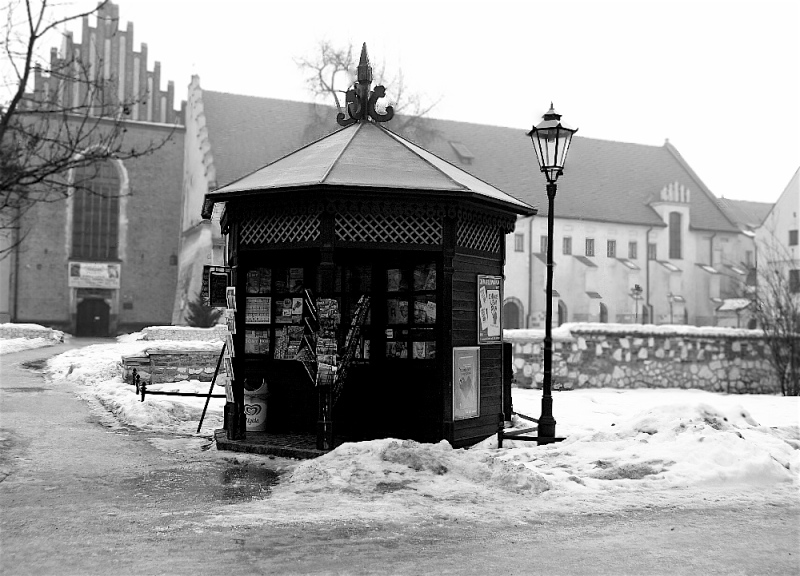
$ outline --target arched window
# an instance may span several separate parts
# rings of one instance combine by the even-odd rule
[[[568,319],[568,312],[567,307],[563,300],[559,300],[558,305],[558,316],[557,320],[558,326],[560,326],[565,323]]]
[[[110,160],[92,166],[77,168],[74,172],[74,184],[71,258],[100,261],[105,260],[114,260],[118,258],[119,212],[120,181],[115,167]]]
[[[682,215],[678,212],[671,212],[669,215],[669,259],[682,259]]]
[[[521,317],[522,315],[520,307],[514,300],[507,300],[503,305],[503,320],[504,322],[503,329],[516,329],[521,328]]]
[[[602,323],[608,323],[608,310],[606,305],[602,303],[600,303],[600,316],[599,321]]]

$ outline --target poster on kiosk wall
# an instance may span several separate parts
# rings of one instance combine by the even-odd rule
[[[480,413],[480,347],[453,347],[453,420],[460,420],[479,417]]]
[[[499,344],[502,340],[501,311],[501,294],[502,276],[494,276],[478,275],[478,344]]]

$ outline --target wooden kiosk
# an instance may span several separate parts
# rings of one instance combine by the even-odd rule
[[[230,440],[244,439],[247,433],[245,394],[258,390],[266,395],[266,434],[316,434],[318,449],[332,449],[335,438],[353,440],[393,437],[433,442],[445,439],[456,447],[469,445],[496,433],[502,416],[502,284],[506,234],[512,231],[517,215],[534,216],[536,210],[395,134],[378,123],[391,119],[391,107],[379,115],[374,102],[385,93],[381,85],[370,91],[372,72],[363,48],[355,86],[347,95],[349,117],[337,116],[343,128],[207,195],[202,216],[209,219],[216,202],[225,204],[220,224],[225,235],[235,303],[231,389],[232,401],[227,403],[225,429]]]

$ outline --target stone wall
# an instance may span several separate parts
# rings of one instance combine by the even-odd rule
[[[208,382],[212,380],[219,356],[219,351],[197,350],[190,350],[148,349],[150,378],[150,383],[159,383],[174,382],[186,380],[196,380]]]
[[[221,324],[210,328],[201,328],[178,326],[152,326],[142,329],[142,340],[150,341],[159,340],[184,341],[225,341],[227,333],[227,325]]]
[[[24,324],[6,323],[0,325],[0,339],[31,338],[44,338],[53,340],[59,342],[63,342],[64,338],[64,333],[58,330],[34,324]]]
[[[202,328],[167,326],[152,326],[143,329],[140,340],[160,342],[152,348],[148,348],[141,354],[122,358],[124,382],[133,383],[132,374],[134,367],[143,380],[149,383],[164,383],[188,380],[211,381],[214,375],[222,346],[227,334],[227,328],[224,324],[209,328]],[[198,345],[184,344],[168,345],[169,341],[182,342],[198,342]],[[209,344],[199,344],[205,341]]]
[[[780,384],[768,359],[768,349],[761,331],[720,328],[702,328],[669,326],[577,323],[564,325],[554,330],[553,354],[553,389],[599,388],[692,388],[718,392],[780,394]],[[541,387],[544,330],[505,330],[504,339],[513,344],[514,383],[521,387]]]

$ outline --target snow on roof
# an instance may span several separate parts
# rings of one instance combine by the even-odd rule
[[[748,299],[738,298],[734,298],[732,299],[725,299],[721,305],[716,309],[719,311],[738,311],[748,307],[752,304],[752,301]]]

